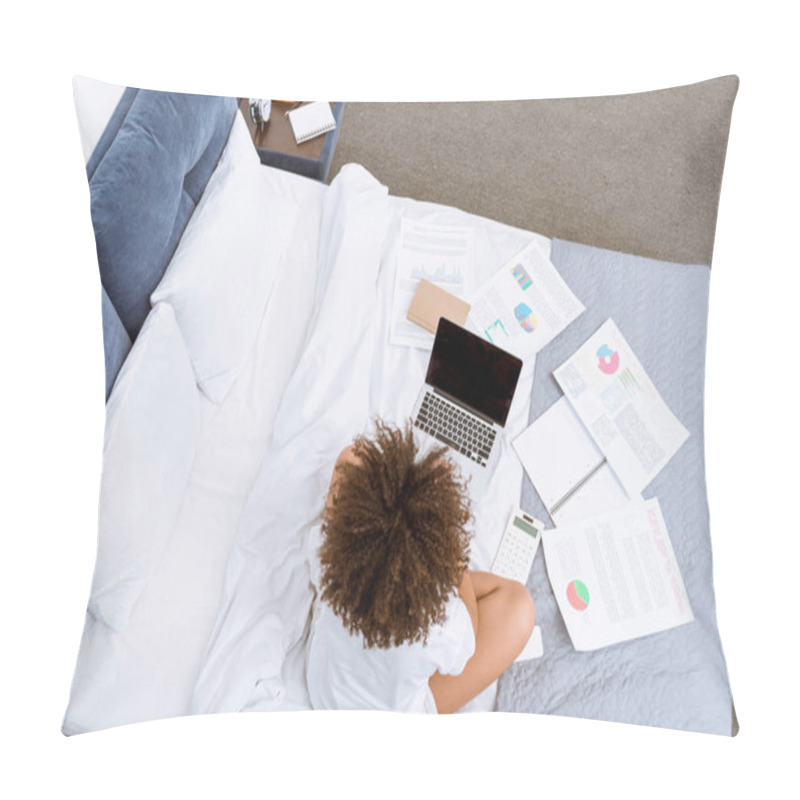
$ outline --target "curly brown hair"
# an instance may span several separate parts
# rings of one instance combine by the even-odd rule
[[[336,488],[323,516],[323,542],[319,551],[321,566],[320,594],[352,634],[361,634],[366,647],[387,648],[405,643],[426,642],[430,626],[444,622],[445,604],[457,590],[469,560],[469,535],[466,527],[471,517],[466,487],[454,467],[445,457],[446,447],[435,448],[417,460],[418,449],[410,422],[403,431],[377,420],[374,440],[360,435],[352,445],[352,460],[339,460]]]

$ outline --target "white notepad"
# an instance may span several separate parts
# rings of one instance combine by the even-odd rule
[[[322,101],[316,101],[299,107],[290,111],[288,115],[296,140],[298,144],[335,129],[336,125],[329,103]]]
[[[513,444],[528,475],[554,523],[558,526],[593,515],[613,510],[627,504],[630,499],[599,448],[588,433],[567,399],[562,397],[535,420],[533,424],[514,440]]]

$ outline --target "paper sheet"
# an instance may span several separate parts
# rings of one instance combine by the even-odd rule
[[[553,375],[629,495],[636,496],[648,485],[690,435],[666,405],[613,321],[609,318],[572,357],[554,371]]]
[[[473,232],[471,228],[425,224],[405,218],[401,220],[401,230],[395,277],[390,335],[390,344],[410,346],[431,350],[435,336],[408,320],[407,313],[420,280],[424,278],[453,295],[463,298],[471,287],[473,264]]]
[[[583,312],[584,307],[570,290],[537,242],[533,241],[507,263],[471,298],[472,307],[466,324],[470,330],[525,361],[543,347]]]
[[[543,532],[543,544],[549,580],[574,647],[580,651],[591,650],[658,632],[690,622],[694,619],[657,498],[642,502],[632,502],[619,511]]]
[[[567,399],[562,397],[541,415],[521,434],[512,443],[528,475],[554,523],[561,525],[619,508],[632,499],[626,493],[604,456],[591,437]]]

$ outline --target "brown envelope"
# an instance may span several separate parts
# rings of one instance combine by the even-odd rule
[[[435,334],[440,317],[444,317],[456,324],[463,326],[466,320],[471,307],[468,303],[422,278],[419,284],[408,310],[407,316],[408,320]]]

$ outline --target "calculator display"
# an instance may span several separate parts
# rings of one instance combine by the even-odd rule
[[[526,533],[534,537],[538,536],[538,530],[533,526],[528,523],[523,519],[515,516],[513,523],[516,527],[520,529]]]

